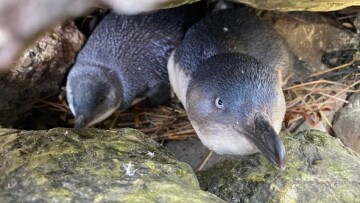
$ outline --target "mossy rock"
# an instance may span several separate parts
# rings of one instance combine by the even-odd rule
[[[138,131],[129,129],[119,130],[100,130],[94,129],[76,130],[59,128],[46,131],[20,131],[5,129],[0,129],[0,202],[105,202],[114,201],[119,202],[224,202],[212,194],[200,190],[195,175],[187,164],[175,160],[171,152],[157,143],[146,137]]]
[[[343,9],[347,7],[354,6],[360,6],[360,0],[232,0],[230,1],[246,4],[259,9],[269,10],[286,11],[333,11]],[[159,8],[169,8],[185,4],[196,2],[201,0],[168,0],[163,2],[154,7]]]
[[[339,10],[347,7],[354,6],[360,6],[360,0],[232,0],[234,1],[246,4],[261,9],[269,10],[288,11],[330,11]]]
[[[360,202],[360,158],[358,154],[345,146],[338,139],[316,130],[307,130],[299,133],[293,136],[285,136],[283,139],[285,147],[287,151],[287,167],[285,171],[280,171],[272,166],[264,157],[259,154],[243,157],[237,160],[226,160],[205,171],[198,172],[197,175],[202,189],[209,191],[230,202],[281,202],[285,203],[298,202],[350,202],[348,203]]]

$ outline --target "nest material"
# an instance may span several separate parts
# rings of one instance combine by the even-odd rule
[[[301,120],[305,119],[310,124],[314,126],[323,119],[331,129],[332,125],[332,119],[327,117],[325,112],[333,112],[337,111],[336,107],[340,104],[342,105],[348,103],[346,99],[348,94],[358,92],[356,88],[360,83],[360,69],[355,60],[352,61],[352,62],[320,72],[310,75],[307,82],[305,81],[299,84],[293,84],[283,89],[286,101],[287,110],[284,122],[287,130],[291,131],[296,128]]]

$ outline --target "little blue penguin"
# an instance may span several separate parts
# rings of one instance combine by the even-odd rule
[[[108,117],[117,109],[124,110],[140,99],[148,97],[155,103],[160,102],[170,96],[170,85],[167,72],[167,62],[172,51],[182,40],[188,28],[202,17],[202,10],[206,10],[202,3],[197,3],[190,5],[182,6],[177,8],[157,11],[158,12],[136,15],[120,15],[110,12],[99,24],[89,38],[87,42],[78,55],[75,63],[68,75],[66,87],[68,104],[75,117],[75,128],[83,128],[102,121]]]
[[[278,135],[284,118],[286,107],[279,76],[277,71],[290,64],[292,60],[285,43],[275,31],[247,8],[233,8],[217,11],[204,18],[190,28],[178,48],[173,51],[168,62],[168,70],[171,86],[186,110],[190,121],[202,143],[211,150],[219,154],[238,155],[246,155],[260,152],[271,162],[284,171],[286,165],[285,154],[285,149]]]

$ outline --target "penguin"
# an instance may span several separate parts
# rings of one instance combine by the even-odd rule
[[[189,27],[200,19],[206,10],[202,2],[150,13],[135,15],[120,15],[110,12],[99,24],[89,38],[85,45],[78,54],[77,58],[67,77],[66,90],[69,107],[75,118],[75,128],[83,128],[102,121],[108,117],[116,110],[125,110],[135,103],[147,97],[154,103],[159,103],[170,97],[170,85],[167,72],[167,62],[172,51],[181,41]]]
[[[280,37],[269,25],[262,21],[248,8],[232,8],[214,12],[193,25],[186,34],[183,41],[171,54],[168,64],[168,72],[171,85],[175,93],[183,105],[190,121],[201,142],[208,148],[218,154],[231,155],[247,155],[260,152],[273,164],[284,170],[286,165],[285,150],[279,135],[286,108],[278,71],[292,64],[292,58],[285,43]]]

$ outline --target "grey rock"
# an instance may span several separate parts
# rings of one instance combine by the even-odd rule
[[[292,51],[300,60],[305,61],[309,68],[308,72],[304,72],[299,74],[305,74],[305,78],[310,74],[327,69],[327,66],[322,63],[322,57],[325,52],[339,51],[342,50],[356,49],[359,44],[359,40],[356,34],[345,31],[347,30],[337,28],[331,20],[318,13],[302,12],[283,13],[279,12],[268,12],[263,15],[264,19],[268,21],[285,40]]]
[[[327,131],[324,126],[322,122],[317,122],[315,126],[312,126],[307,120],[303,120],[297,127],[293,132],[295,134],[302,131],[312,129],[314,129],[327,133]]]
[[[53,25],[58,23],[63,22],[69,18],[74,18],[96,7],[110,7],[120,14],[132,14],[156,10],[162,8],[167,8],[182,5],[182,4],[195,2],[197,0],[120,0],[122,1],[114,0],[49,0],[45,1],[41,0],[35,0],[23,2],[8,0],[0,0],[0,72],[5,71],[10,68],[12,63],[23,49],[29,44],[42,35],[44,30],[51,29]]]
[[[51,0],[45,1],[39,0],[35,0],[24,2],[9,0],[2,0],[0,3],[0,73],[12,67],[12,64],[24,49],[27,45],[31,44],[45,34],[44,31],[52,29],[57,24],[64,21],[68,18],[79,16],[95,4],[96,0],[61,0],[63,1]]]
[[[274,168],[259,154],[252,155],[240,158],[237,160],[228,160],[217,164],[208,170],[196,172],[202,189],[209,191],[230,202],[329,202],[360,202],[360,157],[357,153],[343,145],[339,139],[330,136],[320,131],[314,130],[304,131],[292,136],[287,136],[283,137],[284,144],[287,151],[286,155],[287,159],[287,167],[284,172]]]
[[[295,1],[283,0],[235,0],[233,1],[241,2],[254,7],[261,9],[267,10],[290,11],[330,11],[339,10],[351,6],[360,5],[360,0],[344,0],[340,1],[336,0],[299,0]]]
[[[42,31],[50,28],[51,26],[68,18],[73,18],[82,14],[94,7],[105,7],[108,5],[119,13],[136,13],[177,6],[187,3],[192,3],[199,0],[107,0],[49,0],[45,1],[41,0],[37,0],[27,1],[26,3],[12,0],[2,0],[0,3],[0,71],[9,68],[12,62],[20,52],[24,49],[25,45],[30,43],[39,36],[41,35]],[[287,11],[299,11],[303,10],[308,11],[327,11],[338,10],[346,7],[360,5],[360,0],[351,0],[338,2],[338,0],[318,0],[314,1],[304,0],[295,1],[283,0],[235,0],[233,1],[244,3],[261,9]]]
[[[84,38],[72,21],[55,27],[52,31],[47,32],[43,37],[39,39],[27,49],[17,62],[13,65],[11,69],[4,71],[0,74],[0,126],[7,127],[11,127],[22,120],[23,114],[31,108],[37,99],[54,94],[60,91],[60,86],[68,70],[74,61],[77,53],[84,42]]]
[[[199,167],[202,163],[206,157],[208,155],[209,151],[201,142],[198,138],[193,138],[191,137],[186,140],[180,141],[168,141],[164,146],[171,150],[175,155],[176,159],[186,163],[190,165],[194,171],[198,170]],[[226,157],[213,153],[210,157],[208,161],[206,161],[202,169],[206,169],[211,166],[222,160],[226,159]]]
[[[357,12],[356,17],[357,18],[355,18],[353,23],[355,27],[358,34],[360,34],[360,12]]]
[[[347,146],[360,153],[360,98],[360,93],[356,93],[352,95],[348,98],[349,103],[337,113],[336,117],[334,120],[333,127],[335,135]]]
[[[138,131],[129,129],[117,130],[102,130],[92,129],[80,130],[62,129],[58,128],[47,131],[21,131],[6,129],[0,129],[0,199],[2,203],[11,202],[149,202],[225,202],[212,194],[200,190],[197,179],[188,164],[175,160],[171,152]]]

